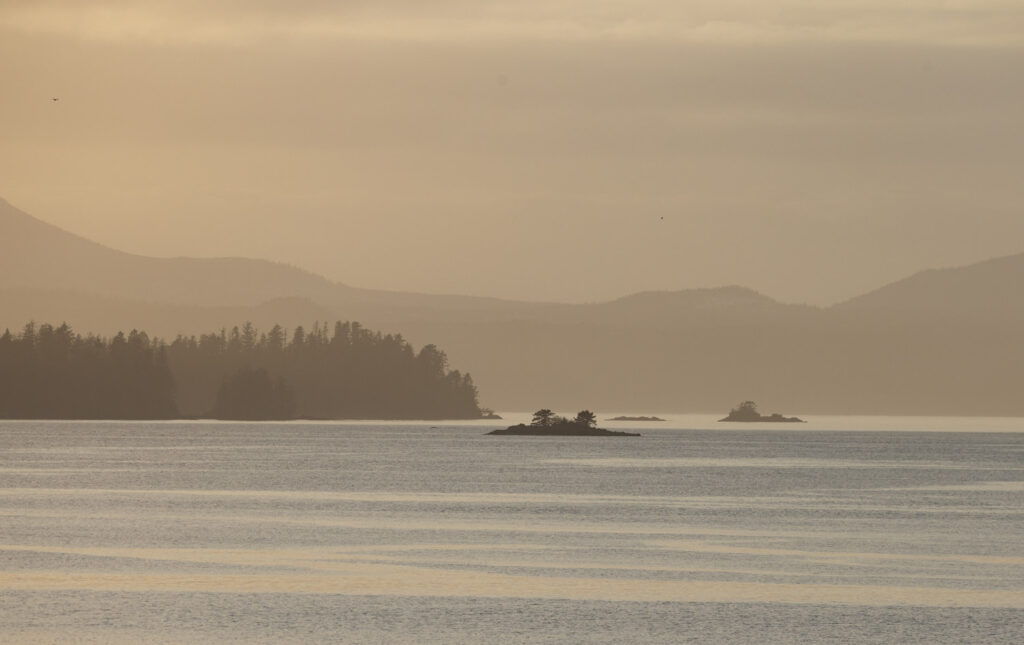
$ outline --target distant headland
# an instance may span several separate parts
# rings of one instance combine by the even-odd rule
[[[534,413],[533,418],[530,425],[520,424],[503,429],[495,430],[486,434],[497,435],[565,436],[642,436],[637,433],[632,433],[606,430],[596,427],[596,415],[588,410],[580,411],[574,419],[569,419],[557,415],[548,409],[541,409]]]
[[[774,413],[770,415],[761,415],[756,408],[756,404],[752,401],[744,401],[737,407],[732,409],[727,417],[719,420],[721,422],[771,422],[794,423],[803,423],[804,421],[797,417],[786,417],[778,413]]]
[[[666,420],[655,416],[618,416],[607,420],[612,421],[631,421],[654,422],[662,422]]]
[[[336,322],[332,329],[325,323],[316,323],[308,330],[298,325],[290,335],[278,324],[263,333],[251,323],[198,336],[178,336],[169,343],[137,330],[107,338],[75,333],[68,324],[27,323],[19,334],[0,329],[0,419],[153,419],[208,418],[238,421],[310,419],[479,419],[493,413],[479,408],[476,388],[469,374],[449,369],[446,353],[430,343],[417,352],[401,335],[370,331],[357,322]]]

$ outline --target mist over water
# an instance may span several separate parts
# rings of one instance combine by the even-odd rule
[[[694,418],[662,424],[600,424],[636,428],[645,436],[634,438],[493,437],[484,435],[494,424],[0,422],[0,640],[11,642],[652,642],[1017,643],[1024,635],[1024,432],[1014,431],[1015,420],[833,419],[792,429],[713,427]]]

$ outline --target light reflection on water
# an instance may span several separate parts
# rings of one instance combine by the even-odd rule
[[[663,425],[639,438],[485,437],[486,427],[465,425],[0,422],[0,641],[61,642],[71,633],[82,642],[275,642],[321,640],[364,642],[617,642],[614,637],[653,642],[1019,642],[1024,633],[1024,432],[962,433],[841,432],[830,429],[690,430]]]

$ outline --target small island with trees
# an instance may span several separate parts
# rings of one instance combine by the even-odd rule
[[[607,420],[612,421],[626,421],[649,422],[662,422],[666,420],[656,416],[618,416]]]
[[[718,420],[721,422],[772,422],[795,423],[803,423],[804,421],[797,417],[786,417],[778,413],[774,413],[770,415],[761,415],[757,410],[755,401],[744,401],[737,407],[732,409],[727,417]]]
[[[557,415],[549,409],[542,409],[535,412],[530,425],[520,424],[503,429],[495,430],[487,434],[498,435],[568,436],[641,436],[637,433],[631,433],[596,428],[597,416],[589,410],[580,411],[575,418],[571,419]]]

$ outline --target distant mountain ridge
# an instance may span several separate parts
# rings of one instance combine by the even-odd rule
[[[608,302],[579,305],[502,300],[496,298],[383,291],[353,287],[289,265],[256,259],[238,258],[155,258],[122,252],[91,241],[37,219],[0,200],[0,289],[53,291],[57,290],[165,305],[192,307],[252,307],[279,298],[303,298],[330,309],[364,317],[409,320],[445,318],[444,312],[458,311],[463,318],[482,320],[514,318],[538,318],[562,321],[602,315],[635,317],[673,315],[683,311],[779,306],[774,300],[743,287],[638,293]]]
[[[276,323],[291,328],[317,321],[331,321],[338,317],[337,311],[301,297],[277,298],[255,305],[226,305],[222,306],[182,305],[140,301],[66,289],[10,288],[0,290],[0,333],[5,326],[15,331],[30,320],[68,322],[77,330],[107,335],[126,329],[139,329],[168,340],[180,333],[188,335],[209,332],[248,321],[263,329],[268,329]]]
[[[0,201],[0,327],[18,328],[29,320],[70,323],[76,330],[104,334],[135,327],[166,338],[252,322],[265,329],[276,322],[292,328],[319,320],[356,320],[387,333],[400,333],[415,345],[434,343],[446,351],[452,364],[473,374],[484,405],[505,410],[586,407],[627,412],[717,412],[748,398],[804,416],[814,413],[1024,415],[1024,401],[1017,390],[1024,377],[1024,346],[1017,340],[1024,307],[1024,253],[964,267],[924,271],[829,308],[781,303],[742,286],[637,293],[606,302],[575,304],[519,302],[488,298],[391,292],[356,288],[286,265],[247,259],[146,258],[111,249],[53,227]]]
[[[193,306],[252,306],[268,300],[284,297],[304,297],[327,305],[368,304],[383,306],[420,306],[424,304],[460,308],[500,305],[501,300],[466,296],[430,295],[361,289],[342,284],[293,266],[264,260],[241,258],[155,258],[131,254],[101,245],[34,218],[0,198],[0,288],[66,289],[135,300]]]
[[[130,254],[101,245],[39,220],[0,200],[0,288],[23,288],[67,289],[148,301],[185,305],[235,305],[252,304],[284,295],[321,298],[345,287],[296,268],[264,261],[238,258],[200,259],[192,258],[153,258]],[[231,293],[222,292],[229,285]]]
[[[963,317],[990,317],[994,315],[1024,319],[1024,253],[992,259],[961,267],[925,270],[839,304],[833,308],[845,311],[879,311]]]
[[[780,303],[749,288],[738,286],[640,292],[604,302],[575,305],[513,301],[486,297],[373,290],[349,286],[291,265],[258,259],[232,257],[210,258],[159,258],[137,255],[113,249],[66,231],[23,212],[0,197],[0,289],[62,289],[128,299],[191,306],[253,306],[277,298],[300,297],[331,306],[358,305],[468,309],[529,310],[535,312],[583,311],[592,314],[628,310],[634,314],[660,315],[681,311],[803,309],[819,308]],[[830,307],[834,310],[972,311],[1024,314],[1024,252],[964,266],[922,271]]]

